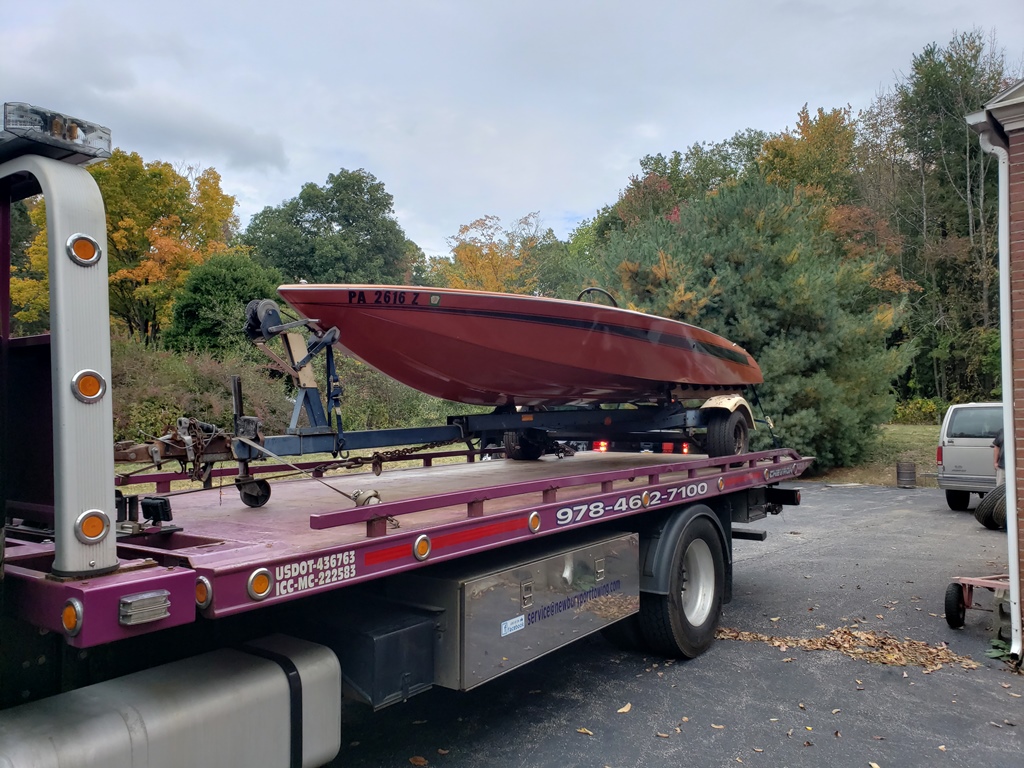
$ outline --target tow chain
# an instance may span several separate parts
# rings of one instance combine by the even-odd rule
[[[375,452],[371,457],[355,457],[346,459],[339,465],[352,468],[370,464],[375,475],[380,476],[382,472],[384,462],[398,460],[421,451],[434,449],[463,442],[464,438],[460,437],[442,441],[437,441],[421,445],[408,447],[381,452]]]

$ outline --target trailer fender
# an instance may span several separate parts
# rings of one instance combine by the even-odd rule
[[[730,540],[722,521],[711,508],[703,504],[693,504],[671,514],[641,536],[640,547],[640,591],[667,596],[670,590],[669,586],[673,565],[672,560],[676,542],[691,521],[699,517],[709,518],[718,533],[726,569],[726,589],[723,602],[729,602],[731,597],[732,571]]]
[[[756,424],[753,415],[753,411],[746,399],[740,395],[731,394],[733,395],[722,395],[710,397],[701,405],[699,410],[707,410],[720,409],[730,412],[741,411],[749,429],[756,430]]]

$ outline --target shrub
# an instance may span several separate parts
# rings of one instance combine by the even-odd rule
[[[949,404],[938,398],[915,398],[910,400],[896,404],[893,420],[895,424],[939,424]]]

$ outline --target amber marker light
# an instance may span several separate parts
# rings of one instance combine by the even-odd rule
[[[106,389],[106,383],[101,374],[93,370],[86,369],[78,372],[73,378],[71,384],[72,392],[77,399],[87,404],[96,402],[104,396]]]
[[[70,598],[65,603],[61,612],[61,624],[67,636],[74,637],[81,631],[83,616],[83,607],[81,602],[76,598]]]
[[[528,527],[531,533],[536,533],[540,530],[541,524],[541,516],[536,510],[530,513],[528,520]]]
[[[273,583],[272,577],[268,568],[260,568],[250,574],[247,584],[247,591],[249,596],[254,600],[261,600],[267,597],[270,593]]]
[[[196,581],[195,588],[195,596],[197,607],[201,609],[207,608],[212,603],[212,585],[207,577],[203,576],[199,576]]]
[[[109,518],[103,511],[95,509],[83,512],[77,519],[75,523],[75,534],[79,541],[86,544],[94,544],[104,539],[110,527]]]
[[[413,545],[413,553],[415,558],[420,561],[426,560],[429,556],[431,549],[431,542],[429,536],[423,534],[416,539]]]
[[[90,266],[98,262],[102,253],[101,249],[97,241],[88,235],[78,233],[69,237],[66,246],[67,253],[71,260],[82,266]]]
[[[725,484],[724,478],[719,478],[717,483],[719,491],[723,491],[724,490]]]

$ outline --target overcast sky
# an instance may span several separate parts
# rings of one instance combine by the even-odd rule
[[[405,234],[429,253],[443,253],[459,226],[490,213],[509,223],[533,211],[561,237],[620,193],[643,155],[684,149],[697,141],[719,142],[748,127],[774,132],[793,125],[799,108],[865,107],[910,68],[911,57],[932,41],[945,46],[956,31],[993,30],[1012,64],[1024,57],[1024,1],[934,0],[606,0],[177,0],[171,4],[139,0],[0,0],[0,99],[47,106],[111,127],[115,144],[149,159],[217,168],[226,192],[236,196],[243,227],[255,212],[295,196],[305,182],[323,183],[336,170],[364,168],[386,184]]]

